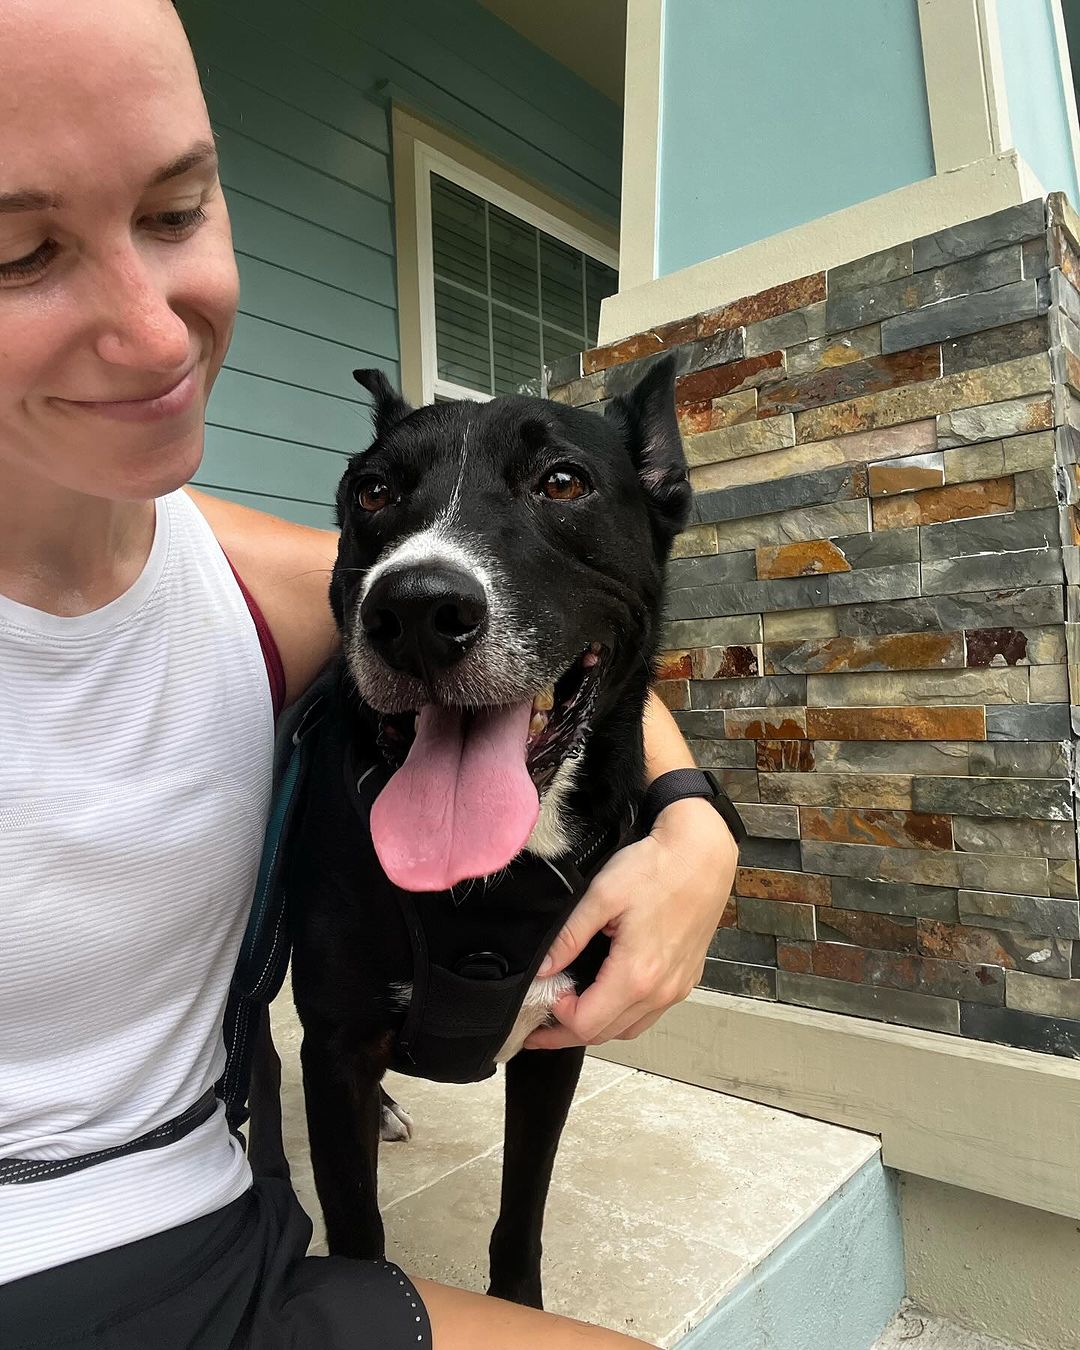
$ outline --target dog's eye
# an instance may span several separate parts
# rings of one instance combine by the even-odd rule
[[[395,498],[390,488],[383,480],[373,477],[362,479],[356,489],[356,499],[360,507],[365,511],[371,513],[377,512],[393,502]]]
[[[592,491],[592,484],[582,470],[573,465],[559,465],[547,472],[541,480],[539,490],[551,500],[568,501],[578,499]]]

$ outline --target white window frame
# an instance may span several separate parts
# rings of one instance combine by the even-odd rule
[[[419,331],[422,395],[424,403],[433,402],[436,397],[489,401],[494,395],[438,378],[431,198],[431,177],[433,173],[450,181],[528,224],[537,228],[617,272],[619,268],[619,253],[597,234],[592,234],[467,166],[418,136],[413,155],[416,217],[416,238],[419,291]]]

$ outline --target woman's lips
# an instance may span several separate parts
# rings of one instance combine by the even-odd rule
[[[160,421],[175,417],[187,411],[193,402],[198,388],[198,366],[193,366],[176,384],[162,393],[153,397],[133,400],[101,401],[59,400],[58,401],[102,417],[118,421],[143,423]]]

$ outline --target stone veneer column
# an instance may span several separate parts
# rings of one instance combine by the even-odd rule
[[[589,352],[548,372],[551,398],[591,409],[630,386],[659,353],[677,354],[679,415],[695,490],[694,522],[678,542],[669,575],[666,635],[658,686],[704,766],[719,770],[750,828],[732,902],[715,937],[702,982],[706,987],[1066,1055],[1080,1056],[1080,952],[1073,730],[1080,712],[1080,553],[1080,221],[1058,194],[934,234]]]

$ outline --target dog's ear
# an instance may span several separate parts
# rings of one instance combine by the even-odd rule
[[[353,378],[373,395],[373,414],[376,437],[381,437],[412,412],[413,410],[393,388],[382,370],[375,368],[353,370]]]
[[[675,408],[675,357],[669,356],[652,364],[636,386],[629,393],[614,398],[608,412],[623,424],[627,445],[642,483],[662,523],[674,535],[682,529],[689,517],[692,495]]]

